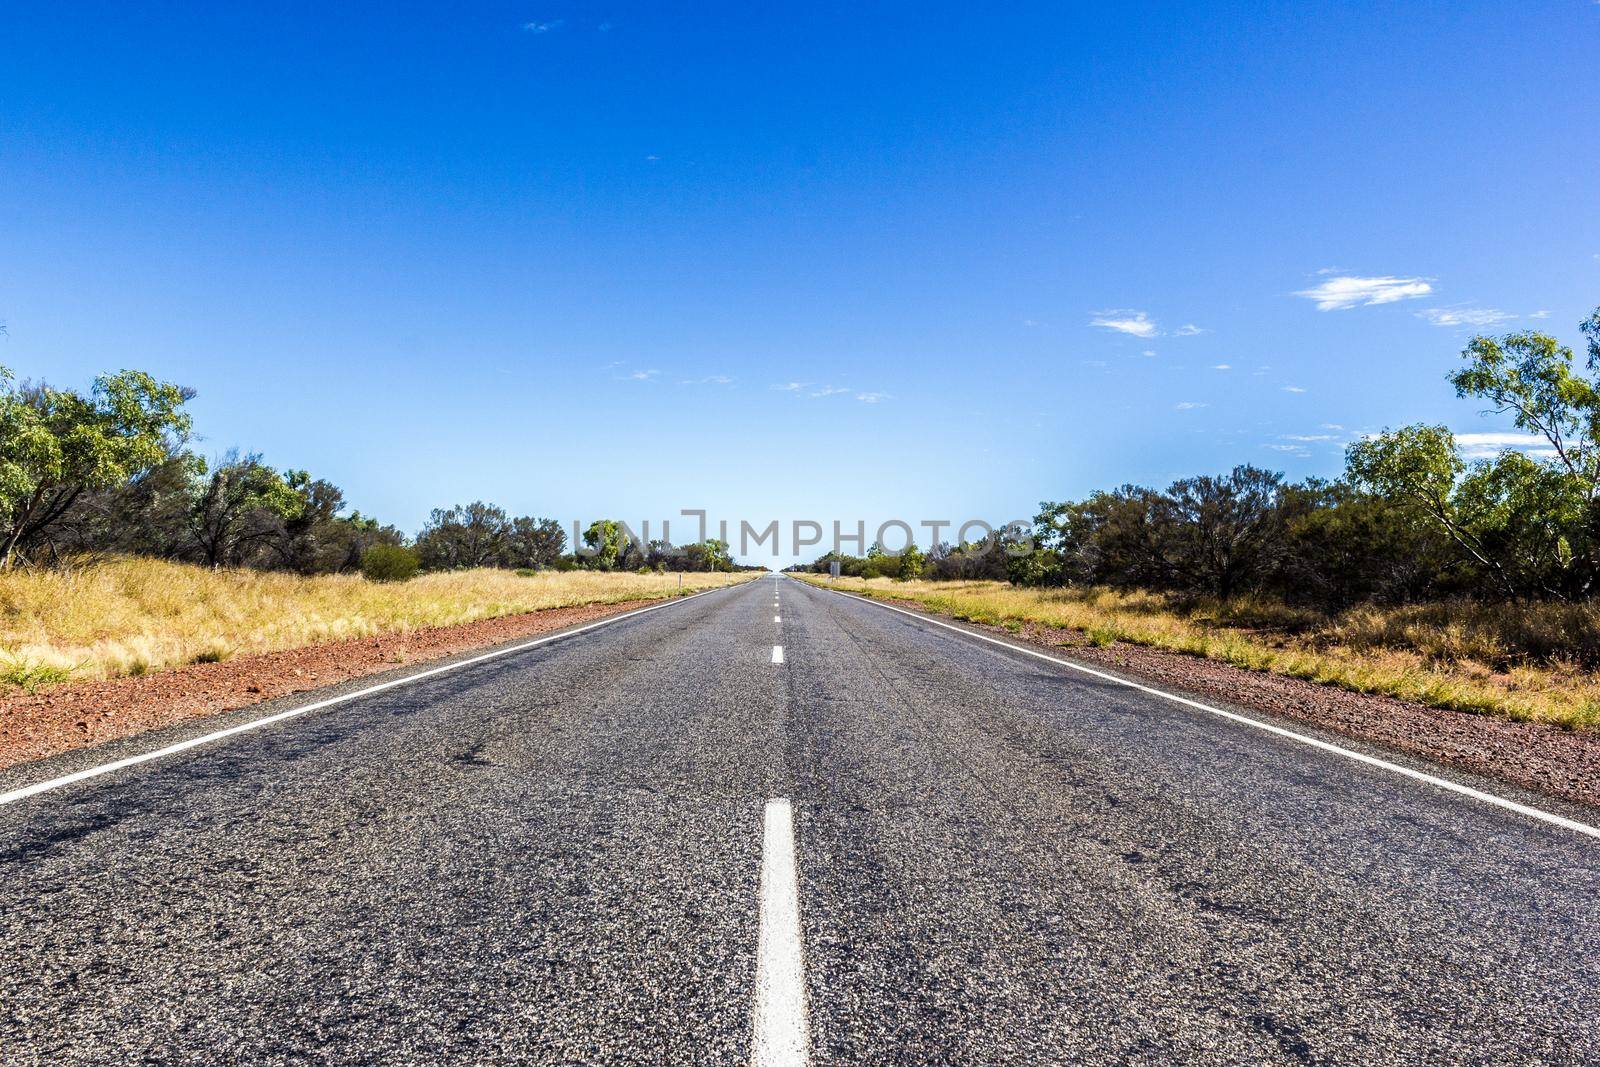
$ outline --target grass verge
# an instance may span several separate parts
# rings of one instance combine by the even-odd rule
[[[1014,587],[1002,582],[934,582],[840,578],[834,587],[879,599],[905,600],[957,619],[1015,629],[1031,624],[1079,632],[1097,648],[1121,642],[1207,658],[1238,666],[1452,710],[1554,724],[1571,730],[1600,728],[1600,684],[1584,649],[1600,630],[1583,611],[1565,606],[1497,607],[1440,604],[1387,610],[1366,606],[1332,618],[1254,599],[1228,603],[1186,602],[1153,594],[1094,589],[1039,590]],[[825,577],[801,576],[816,585],[829,585]]]
[[[373,583],[357,575],[303,576],[242,570],[218,570],[153,560],[128,558],[70,570],[0,573],[0,687],[33,690],[63,681],[127,676],[181,664],[219,661],[239,654],[277,651],[338,640],[465,623],[550,608],[668,598],[679,595],[679,575],[589,572],[516,572],[485,569],[432,574],[401,583]],[[683,593],[741,582],[754,574],[689,573],[681,576]]]

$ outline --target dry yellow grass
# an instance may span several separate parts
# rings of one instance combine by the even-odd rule
[[[1079,631],[1100,646],[1119,641],[1195,655],[1235,665],[1456,710],[1552,723],[1567,728],[1600,728],[1600,679],[1579,664],[1590,661],[1585,646],[1597,640],[1593,609],[1558,605],[1490,608],[1470,605],[1438,605],[1392,609],[1365,607],[1331,618],[1259,601],[1196,605],[1153,594],[1093,589],[1042,590],[1019,588],[1000,582],[905,582],[840,578],[836,587],[878,598],[911,600],[951,617],[1019,629],[1026,622]]]
[[[587,572],[546,572],[525,576],[498,569],[429,574],[404,583],[379,584],[354,575],[308,577],[243,570],[219,570],[151,560],[116,560],[73,570],[0,573],[0,684],[35,686],[64,680],[137,674],[166,666],[427,627],[444,626],[555,607],[673,597],[679,593],[679,575]],[[752,574],[682,574],[683,592],[746,581]]]

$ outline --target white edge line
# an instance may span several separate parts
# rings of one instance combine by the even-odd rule
[[[212,742],[433,676],[496,658],[516,653],[646,613],[677,605],[702,596],[739,586],[732,585],[701,591],[610,617],[579,627],[443,665],[377,684],[352,692],[276,713],[164,747],[19,788],[0,794],[0,807],[81,781],[155,760]]]
[[[774,798],[765,803],[760,893],[757,975],[751,1062],[758,1067],[800,1067],[808,1062],[809,1041],[804,974],[804,956],[801,936],[792,807],[788,798]]]
[[[839,590],[829,590],[878,607],[905,615],[973,638],[1196,709],[1374,767],[1388,771],[1590,837],[1600,839],[1600,828],[1470,787],[1457,782],[1350,749],[1276,725],[1225,710],[1075,663],[918,613]]]

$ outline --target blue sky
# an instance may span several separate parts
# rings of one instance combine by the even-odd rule
[[[658,519],[695,506],[729,519],[1025,518],[1039,501],[1257,462],[1298,476],[1335,473],[1352,434],[1423,419],[1478,433],[1506,430],[1452,397],[1442,378],[1472,331],[1541,327],[1575,344],[1577,322],[1600,301],[1600,4],[1567,0],[1521,3],[859,5],[642,4],[312,5],[13,5],[0,19],[0,363],[69,386],[126,365],[191,385],[206,452],[238,446],[333,479],[356,506],[414,532],[431,507],[483,497],[537,515]]]

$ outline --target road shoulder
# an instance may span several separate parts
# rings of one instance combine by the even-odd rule
[[[1227,703],[1230,708],[1268,720],[1300,723],[1333,737],[1356,740],[1391,758],[1396,755],[1417,758],[1437,767],[1497,780],[1540,797],[1553,798],[1574,805],[1588,822],[1600,806],[1600,736],[1545,725],[1428,707],[1385,696],[1364,694],[1296,678],[1248,670],[1212,660],[1128,644],[1095,645],[1082,633],[1033,624],[1016,629],[955,619],[914,600],[860,597],[1045,651],[1060,657],[1197,700]]]
[[[31,779],[39,762],[82,750],[98,749],[133,738],[162,735],[202,719],[211,730],[224,713],[292,703],[313,690],[336,694],[342,683],[375,681],[530,638],[550,634],[668,600],[656,599],[568,606],[481,620],[456,626],[427,628],[165,669],[141,676],[63,684],[32,694],[21,692],[0,696],[0,785],[16,776],[10,771],[28,765]]]

